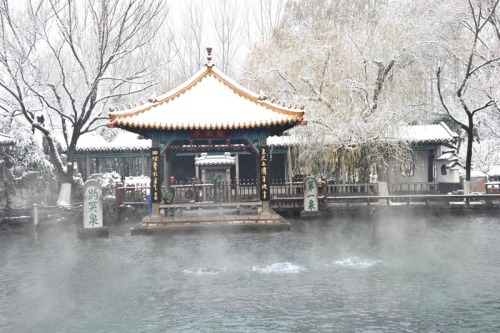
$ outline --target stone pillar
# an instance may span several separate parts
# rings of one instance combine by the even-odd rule
[[[116,182],[118,183],[115,183],[115,214],[117,218],[120,218],[120,207],[123,203],[125,200],[125,189],[123,188],[124,184],[120,182]]]
[[[287,179],[291,184],[293,180],[292,162],[291,149],[292,148],[288,147],[287,148],[286,156],[287,154],[286,171]]]
[[[167,150],[165,150],[164,155],[165,155],[164,162],[164,189],[166,190],[170,189],[171,184],[170,180],[171,170],[171,158],[172,158]]]
[[[141,167],[141,175],[145,175],[146,170],[146,166],[145,153],[144,151],[141,151],[140,161]]]
[[[225,182],[224,182],[223,186],[223,190],[225,194],[225,202],[231,202],[232,200],[231,185],[230,168],[229,166],[226,170]]]
[[[238,202],[240,199],[240,195],[239,197],[240,191],[240,187],[239,189],[240,182],[239,163],[239,153],[235,153],[235,197]]]
[[[207,201],[207,194],[206,192],[207,188],[204,184],[206,184],[206,171],[203,167],[201,170],[201,179],[202,179],[201,183],[203,184],[202,188],[202,200],[203,202]]]
[[[195,164],[195,175],[196,179],[200,180],[200,168],[199,166]],[[195,155],[195,160],[196,162],[196,158],[200,156],[199,155],[197,152]]]
[[[86,178],[84,179],[88,180],[90,178],[91,172],[91,161],[90,154],[88,151],[86,154]]]

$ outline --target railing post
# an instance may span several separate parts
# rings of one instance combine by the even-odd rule
[[[116,183],[115,184],[115,214],[117,218],[119,218],[120,208],[121,205],[123,204],[124,200],[125,191],[123,187],[123,183],[119,182],[118,182]]]
[[[328,178],[324,177],[322,179],[322,184],[323,202],[323,206],[324,210],[327,210],[328,204],[328,184],[327,179]]]
[[[33,224],[35,227],[38,226],[39,221],[38,218],[38,206],[37,204],[33,204],[32,212],[32,216]]]
[[[239,178],[235,178],[235,201],[240,201],[240,185]]]
[[[493,204],[493,202],[491,201],[493,201],[491,197],[488,197],[488,193],[485,199],[485,202],[486,206],[492,206]]]

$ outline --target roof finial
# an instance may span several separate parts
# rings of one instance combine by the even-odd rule
[[[207,52],[207,67],[211,67],[213,66],[212,59],[212,48],[210,47],[208,47],[206,48]]]

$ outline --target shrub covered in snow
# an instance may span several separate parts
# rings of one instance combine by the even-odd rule
[[[150,186],[150,178],[146,176],[142,175],[140,176],[133,176],[125,177],[125,180],[124,185],[127,186],[132,186],[139,187]]]
[[[96,174],[91,176],[92,179],[95,179],[101,184],[103,192],[103,196],[111,195],[114,196],[116,183],[121,181],[121,175],[114,171],[113,172],[101,174]]]
[[[488,173],[488,181],[495,182],[496,182],[500,181],[500,165],[491,167]]]
[[[35,139],[31,132],[25,128],[21,127],[19,130],[13,131],[11,134],[16,143],[11,149],[9,153],[16,169],[16,176],[21,176],[24,172],[35,171],[51,175],[53,172],[53,166],[48,159],[43,150]]]

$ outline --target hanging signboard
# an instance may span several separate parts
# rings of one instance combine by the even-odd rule
[[[151,148],[151,183],[150,187],[151,199],[153,203],[159,203],[161,200],[160,188],[159,179],[159,170],[160,148],[154,147],[156,148]]]
[[[263,201],[270,201],[270,195],[269,172],[269,151],[268,147],[263,145],[259,148],[260,156],[260,200]]]
[[[230,138],[228,130],[223,130],[219,129],[217,130],[194,130],[189,132],[189,138],[192,140],[196,140],[215,139],[228,139]]]

